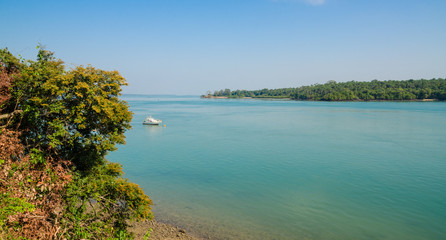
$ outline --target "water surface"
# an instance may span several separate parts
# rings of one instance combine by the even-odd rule
[[[155,202],[154,211],[156,219],[178,225],[197,234],[215,239],[353,239],[446,239],[446,102],[317,102],[211,99],[191,97],[127,95],[123,98],[128,101],[134,114],[133,129],[126,133],[128,142],[107,158],[122,163],[127,178],[139,184]],[[162,119],[166,127],[145,126],[141,123],[147,114]]]

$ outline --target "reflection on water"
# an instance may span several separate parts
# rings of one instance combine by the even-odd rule
[[[143,125],[144,131],[147,135],[149,137],[159,136],[162,132],[164,128],[162,125]]]

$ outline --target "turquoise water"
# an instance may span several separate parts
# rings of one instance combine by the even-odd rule
[[[133,129],[126,133],[127,143],[108,156],[109,160],[122,162],[127,178],[139,184],[155,202],[154,211],[156,219],[178,225],[196,234],[214,239],[360,239],[446,239],[446,103],[438,102],[319,102],[207,99],[192,97],[127,95],[123,98],[128,101],[134,114]],[[141,123],[147,114],[162,119],[166,127],[145,126]]]

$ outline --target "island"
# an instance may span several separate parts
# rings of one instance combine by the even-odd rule
[[[293,88],[266,89],[256,90],[238,90],[232,91],[229,89],[220,90],[213,93],[210,91],[205,95],[200,96],[203,98],[262,98],[285,99],[315,101],[446,101],[446,79],[442,78],[435,78],[428,80],[424,79],[414,80],[393,80],[381,81],[375,80],[368,82],[351,81],[338,83],[332,80],[324,84],[316,84],[309,86],[304,86]]]

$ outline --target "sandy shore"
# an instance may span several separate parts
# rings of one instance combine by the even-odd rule
[[[222,99],[226,99],[229,97],[223,96],[218,96],[206,95],[202,95],[201,98],[209,98]]]
[[[279,98],[269,97],[234,97],[230,98],[225,96],[216,96],[202,95],[201,98],[216,99],[252,99],[269,100],[291,100],[291,98],[285,98],[277,97]]]
[[[188,233],[183,229],[167,224],[159,222],[153,220],[151,221],[134,222],[131,226],[130,231],[135,234],[135,239],[140,240],[144,239],[144,235],[151,229],[149,240],[204,240],[203,238],[199,238]]]

